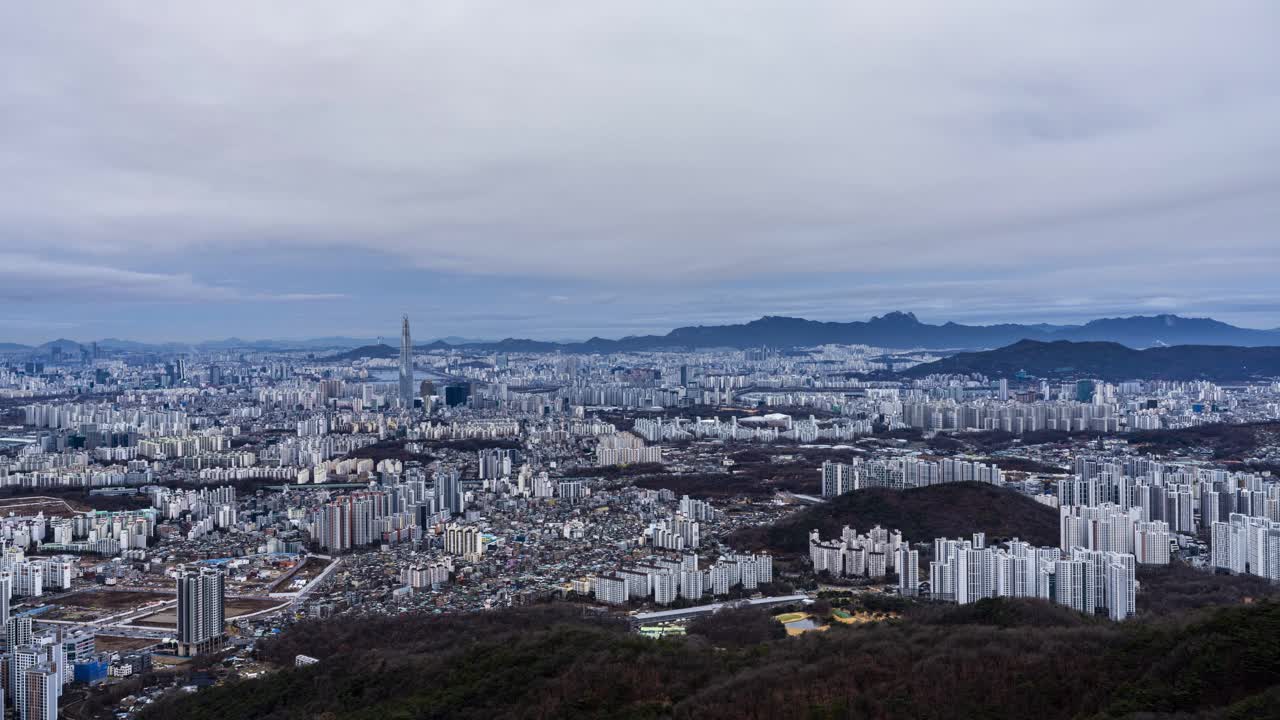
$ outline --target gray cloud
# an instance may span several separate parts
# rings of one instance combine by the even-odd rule
[[[33,302],[73,299],[77,300],[171,302],[248,301],[286,302],[341,299],[344,295],[336,293],[276,293],[245,290],[227,286],[214,286],[203,284],[184,274],[165,274],[138,272],[103,266],[58,262],[21,254],[0,253],[0,299],[11,302]]]
[[[648,286],[701,307],[713,293],[727,293],[723,313],[742,315],[815,273],[853,273],[858,283],[880,274],[946,276],[964,284],[847,295],[824,307],[797,301],[788,308],[850,317],[909,304],[957,317],[1001,317],[1033,307],[1062,312],[1116,307],[1191,308],[1211,291],[1259,292],[1280,264],[1273,230],[1280,221],[1280,83],[1280,7],[1273,3],[1042,2],[900,3],[709,1],[497,3],[484,0],[358,3],[317,0],[305,3],[192,2],[166,6],[142,2],[7,3],[0,11],[0,173],[10,181],[0,199],[0,251],[52,264],[77,256],[66,268],[8,269],[10,300],[50,290],[108,292],[128,298],[252,299],[215,278],[269,246],[274,253],[376,253],[404,266],[453,274],[607,282],[627,294]],[[581,311],[572,324],[588,325],[590,293],[539,289],[538,296]],[[713,285],[741,282],[767,290],[756,299]],[[191,254],[226,255],[225,264],[190,266]],[[295,285],[260,299],[312,299]],[[140,270],[139,258],[175,269],[173,274]],[[340,288],[336,272],[321,284]]]

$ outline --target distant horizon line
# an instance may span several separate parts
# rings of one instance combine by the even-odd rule
[[[1221,321],[1211,316],[1196,316],[1167,313],[1102,316],[1076,323],[1028,322],[999,321],[995,322],[965,323],[949,320],[921,321],[913,311],[892,310],[862,319],[828,320],[815,320],[795,315],[766,314],[743,321],[676,325],[663,332],[636,333],[612,337],[593,336],[586,338],[539,339],[535,336],[510,334],[500,338],[479,338],[450,334],[413,342],[415,346],[444,342],[451,345],[492,344],[510,340],[523,340],[559,344],[585,343],[595,339],[613,341],[637,337],[662,336],[684,328],[710,328],[743,326],[770,319],[779,319],[828,324],[866,323],[896,317],[908,318],[922,325],[941,327],[949,324],[975,328],[1008,326],[1031,327],[1047,327],[1060,329],[1079,328],[1096,322],[1112,320],[1154,320],[1169,318],[1185,321],[1208,321],[1247,331],[1268,332],[1280,332],[1280,327],[1250,327]],[[137,340],[112,336],[89,340],[76,340],[63,336],[33,344],[0,340],[0,346],[9,345],[35,349],[56,343],[67,342],[86,347],[96,343],[108,342],[155,346],[174,345],[196,346],[221,344],[233,341],[247,345],[270,343],[314,343],[332,340],[351,341],[366,345],[381,344],[396,347],[385,339],[394,337],[391,332],[377,335],[354,335],[336,334],[305,337],[265,337],[247,339],[234,335],[228,337],[186,341],[176,340]],[[407,317],[412,323],[412,315],[408,313]]]

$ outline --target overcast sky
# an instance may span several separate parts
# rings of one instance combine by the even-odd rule
[[[0,342],[121,337],[143,340],[397,334],[399,314],[410,313],[417,337],[610,337],[776,314],[843,320],[908,309],[925,320],[1067,322],[1107,315],[1173,312],[1262,327],[1280,326],[1280,2],[975,2],[506,0],[121,2],[61,0],[0,5]]]

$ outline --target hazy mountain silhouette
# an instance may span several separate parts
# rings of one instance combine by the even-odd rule
[[[455,336],[414,346],[421,350],[460,348],[486,352],[539,352],[600,353],[655,350],[770,347],[777,348],[807,347],[826,344],[862,344],[902,349],[965,350],[1003,347],[1024,339],[1044,341],[1064,340],[1114,342],[1133,348],[1185,345],[1225,345],[1247,347],[1280,346],[1280,329],[1263,330],[1238,327],[1208,318],[1187,318],[1174,315],[1139,316],[1097,319],[1081,325],[1021,324],[969,325],[950,322],[939,324],[923,323],[911,312],[892,312],[863,321],[828,322],[781,316],[767,316],[741,324],[678,327],[664,335],[627,336],[616,340],[596,337],[580,342],[556,342],[512,337],[498,341],[475,341]],[[234,338],[191,344],[171,343],[151,344],[112,339],[100,341],[100,348],[121,351],[179,352],[186,350],[333,350],[369,347],[378,344],[375,339],[337,336],[304,340],[244,340]],[[81,344],[68,340],[57,340],[66,352]],[[51,342],[34,349],[35,353],[49,353]],[[25,346],[11,346],[10,351],[24,351]]]

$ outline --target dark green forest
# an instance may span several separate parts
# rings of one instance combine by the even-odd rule
[[[989,539],[1017,537],[1037,545],[1057,545],[1059,532],[1058,512],[1020,493],[983,483],[949,483],[900,491],[873,488],[846,494],[787,516],[771,526],[745,528],[735,533],[732,542],[735,547],[768,550],[781,554],[807,553],[809,529],[818,529],[824,538],[837,537],[845,524],[863,533],[877,523],[887,529],[899,529],[910,543],[930,542],[937,537],[967,537],[974,531],[986,532]]]
[[[202,720],[353,718],[475,718],[807,718],[987,718],[993,720],[1080,718],[1259,718],[1280,716],[1280,604],[1268,601],[1189,611],[1115,625],[1035,601],[988,600],[967,607],[925,605],[900,620],[784,638],[769,619],[752,610],[727,611],[692,625],[687,638],[652,641],[630,634],[621,622],[582,616],[579,610],[565,605],[458,616],[412,616],[302,623],[261,648],[262,656],[287,667],[298,652],[321,658],[323,662],[160,702],[145,717]]]

